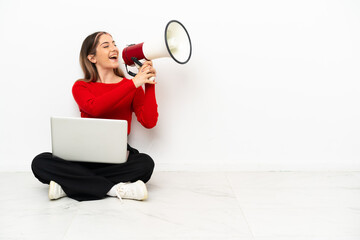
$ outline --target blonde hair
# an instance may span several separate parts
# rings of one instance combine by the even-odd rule
[[[99,43],[99,40],[102,35],[107,34],[109,34],[106,32],[95,32],[87,37],[83,42],[82,45],[79,58],[81,67],[83,71],[84,75],[84,79],[80,79],[80,80],[88,82],[95,82],[99,79],[99,75],[95,64],[89,61],[88,56],[89,55],[96,55],[96,49]],[[125,76],[122,70],[121,71],[120,67],[113,69],[113,70],[115,74],[116,75],[120,77],[125,77]]]

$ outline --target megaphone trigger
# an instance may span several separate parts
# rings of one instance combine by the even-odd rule
[[[135,57],[131,57],[132,60],[138,69],[142,67],[144,65]]]
[[[135,57],[131,57],[131,61],[132,60],[134,64],[138,69],[142,67],[143,64]],[[125,64],[125,66],[127,73],[133,77],[137,76],[135,75],[137,74],[129,70],[128,69],[127,64]]]

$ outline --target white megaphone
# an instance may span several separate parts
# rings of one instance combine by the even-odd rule
[[[172,19],[166,26],[165,30],[164,39],[155,39],[138,44],[134,44],[130,45],[123,49],[122,56],[126,69],[129,75],[135,76],[136,74],[128,70],[126,66],[131,66],[136,65],[141,68],[142,64],[139,60],[145,59],[147,60],[151,60],[159,58],[169,57],[173,58],[176,62],[180,64],[184,64],[188,62],[191,56],[192,51],[192,47],[190,37],[185,27],[178,21]]]

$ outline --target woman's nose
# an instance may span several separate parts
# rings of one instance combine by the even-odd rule
[[[116,45],[112,45],[111,47],[111,51],[115,50],[119,50],[118,49]]]

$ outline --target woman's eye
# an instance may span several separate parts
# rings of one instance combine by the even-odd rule
[[[108,48],[110,46],[104,46],[104,48]]]

